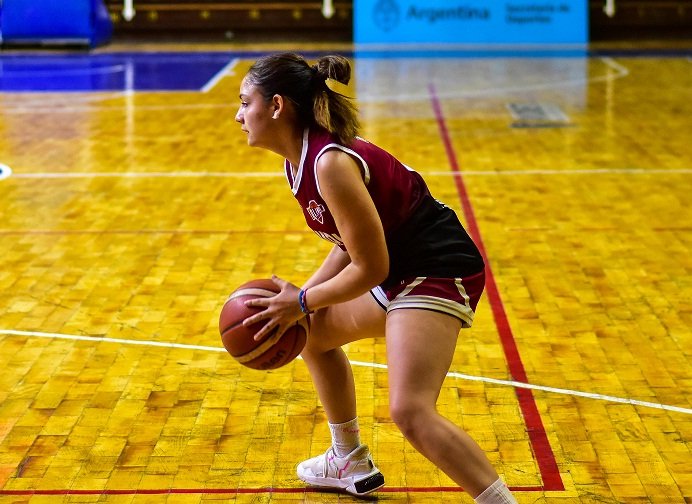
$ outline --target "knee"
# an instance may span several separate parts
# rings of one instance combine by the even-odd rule
[[[334,326],[331,322],[329,316],[329,307],[319,310],[313,314],[309,315],[309,332],[305,346],[301,356],[309,358],[313,356],[318,356],[340,347],[338,339],[339,333],[339,328]]]
[[[313,360],[318,358],[329,351],[329,349],[325,348],[317,342],[313,340],[309,336],[303,349],[300,355],[304,360],[309,361]]]
[[[332,349],[325,343],[325,339],[319,329],[312,325],[311,324],[304,348],[301,353],[301,357],[308,359],[318,357]]]
[[[416,401],[408,399],[392,400],[390,404],[390,415],[392,419],[404,436],[410,441],[415,444],[422,437],[430,423],[430,416],[435,414],[434,407],[430,412],[430,408]]]
[[[309,336],[306,344],[302,351],[300,355],[303,360],[308,364],[316,362],[322,358],[327,351],[327,350],[319,347],[319,345],[311,344]]]
[[[309,316],[309,331],[304,349],[301,353],[301,357],[306,360],[317,358],[339,347],[333,343],[330,336],[331,332],[325,323],[324,316],[314,314]]]

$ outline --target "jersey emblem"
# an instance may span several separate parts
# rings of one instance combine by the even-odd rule
[[[324,219],[325,207],[321,204],[318,203],[314,200],[310,200],[307,208],[306,209],[309,214],[312,218],[314,220],[320,223],[320,224],[324,224]]]

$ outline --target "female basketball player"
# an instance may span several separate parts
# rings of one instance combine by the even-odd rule
[[[478,445],[464,431],[437,413],[436,403],[443,382],[451,364],[460,328],[471,326],[477,303],[484,287],[484,262],[453,211],[433,198],[421,176],[378,147],[357,137],[358,127],[357,111],[347,97],[331,89],[350,80],[350,64],[340,56],[324,56],[313,67],[297,54],[278,54],[259,59],[243,79],[240,90],[241,105],[235,119],[247,135],[248,144],[275,152],[285,158],[284,167],[290,187],[301,206],[309,228],[335,245],[320,267],[301,288],[274,277],[282,292],[273,297],[248,301],[249,305],[267,308],[243,323],[267,322],[255,339],[261,339],[275,329],[281,332],[308,314],[312,328],[302,356],[308,367],[329,421],[333,443],[326,453],[298,464],[298,478],[312,485],[341,489],[362,496],[384,485],[384,478],[373,463],[368,448],[360,443],[353,373],[341,345],[363,338],[386,336],[391,416],[409,442],[481,503],[516,503]]]

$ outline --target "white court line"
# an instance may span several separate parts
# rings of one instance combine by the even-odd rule
[[[460,99],[495,96],[533,91],[558,89],[562,87],[581,86],[588,84],[609,81],[629,76],[629,70],[608,57],[604,57],[600,59],[608,66],[617,71],[617,75],[608,74],[594,77],[584,77],[530,84],[520,86],[498,87],[489,87],[482,89],[460,91],[456,89],[452,91],[438,91],[437,96],[443,99]],[[416,101],[429,100],[429,95],[421,93],[412,93],[396,95],[382,95],[365,93],[358,93],[357,100],[361,103],[388,101],[412,102]]]
[[[125,69],[125,65],[120,64],[116,65],[105,66],[83,69],[68,68],[64,69],[55,68],[47,71],[37,71],[33,70],[27,71],[19,71],[15,70],[11,71],[11,77],[25,77],[27,76],[32,78],[37,76],[42,77],[46,76],[85,75],[103,74],[112,73],[122,73]]]
[[[615,78],[620,78],[625,77],[629,75],[629,69],[619,63],[616,62],[613,58],[609,57],[601,57],[601,61],[613,69],[617,71],[621,75],[613,76],[606,76],[606,80],[611,80]]]
[[[240,60],[238,58],[234,58],[214,75],[201,89],[201,93],[207,93],[212,89],[225,77],[229,75],[233,75],[233,70]]]
[[[116,111],[122,111],[123,105],[111,106],[91,106],[87,104],[82,106],[74,106],[67,102],[62,104],[53,106],[46,106],[42,105],[36,106],[31,105],[25,106],[20,105],[12,108],[4,108],[2,113],[16,115],[25,114],[42,113],[61,114],[59,113],[71,114],[111,110]],[[223,109],[234,110],[237,108],[235,104],[227,103],[199,103],[197,104],[181,104],[159,105],[146,105],[140,104],[136,106],[137,111],[146,110],[163,110],[167,111],[176,110],[184,110]],[[118,98],[125,97],[130,93],[134,93],[134,91],[126,91],[128,92],[119,93]]]
[[[10,167],[6,165],[2,164],[0,164],[0,180],[6,179],[7,178],[12,175],[12,171]]]
[[[242,178],[265,177],[285,177],[284,173],[274,172],[199,172],[182,171],[178,172],[76,172],[58,173],[54,172],[13,174],[17,178],[37,179],[47,178],[45,179],[100,178],[203,178]]]
[[[107,178],[239,178],[272,177],[286,177],[280,170],[271,170],[264,172],[218,172],[202,171],[198,172],[188,171],[160,172],[50,172],[14,173],[12,178],[41,179]],[[467,170],[455,173],[448,170],[436,171],[417,170],[425,177],[432,176],[444,176],[449,177],[464,176],[507,176],[530,175],[580,175],[603,174],[628,174],[635,175],[658,174],[687,174],[692,173],[692,169],[628,168],[604,168],[604,169],[526,170],[480,171]]]
[[[688,169],[684,168],[680,169],[642,168],[591,168],[587,169],[566,169],[562,170],[556,169],[551,170],[547,169],[517,170],[489,171],[482,171],[462,170],[457,173],[448,171],[434,171],[428,172],[418,171],[424,176],[506,176],[529,175],[580,175],[587,174],[591,175],[596,174],[630,174],[634,175],[643,174],[685,174],[692,173],[692,168]]]
[[[53,339],[60,339],[78,341],[101,342],[123,344],[128,345],[151,346],[155,347],[172,348],[221,352],[227,351],[222,347],[217,347],[201,346],[168,342],[161,342],[141,340],[132,340],[120,339],[97,336],[91,336],[71,335],[56,333],[49,333],[29,331],[5,330],[0,330],[0,334],[15,336],[35,337]]]
[[[692,415],[692,409],[600,394],[543,386],[508,380],[502,380],[453,372],[448,372],[447,377],[512,387],[527,389],[604,401],[657,409]],[[215,347],[164,342],[120,339],[97,336],[86,336],[28,331],[8,330],[0,329],[0,335],[32,337],[78,341],[86,341],[94,343],[106,342],[119,344],[206,351],[217,352],[227,352],[223,347]],[[349,361],[354,366],[378,369],[387,369],[387,365],[357,361]]]

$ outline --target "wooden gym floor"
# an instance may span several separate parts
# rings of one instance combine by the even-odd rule
[[[326,449],[329,429],[301,360],[271,373],[243,369],[222,351],[215,323],[227,293],[246,280],[275,273],[298,284],[307,279],[329,248],[308,230],[281,174],[280,158],[248,147],[234,119],[240,78],[258,53],[238,46],[149,49],[112,46],[89,55],[2,54],[0,105],[0,502],[196,503],[201,502],[356,502],[353,497],[307,490],[294,476],[295,463]],[[433,53],[356,53],[353,91],[360,101],[365,137],[389,149],[425,176],[434,194],[457,211],[487,255],[491,274],[473,329],[461,333],[456,358],[439,400],[440,411],[462,426],[479,442],[521,503],[624,502],[688,503],[692,501],[692,214],[689,201],[692,190],[692,51],[458,51],[442,48]],[[406,443],[388,416],[384,342],[367,340],[347,347],[357,380],[363,436],[389,483],[377,501],[422,503],[472,501]]]

